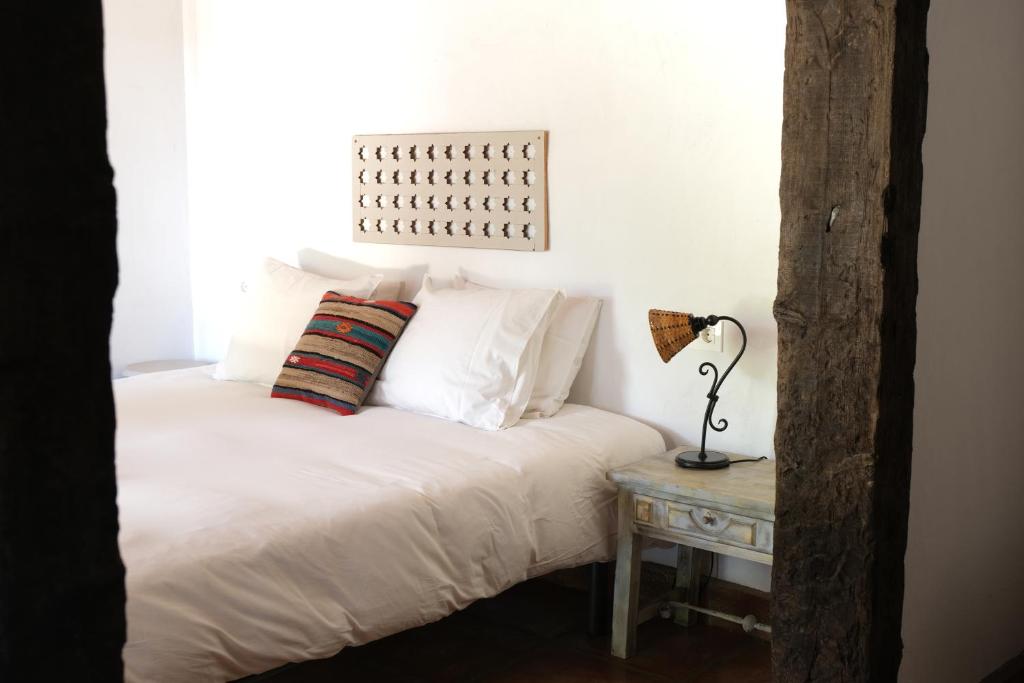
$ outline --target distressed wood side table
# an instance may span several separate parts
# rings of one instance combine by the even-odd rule
[[[675,465],[674,456],[684,449],[680,448],[610,471],[607,477],[619,486],[618,507],[618,542],[612,628],[612,654],[623,659],[635,653],[642,542],[647,537],[678,544],[677,590],[688,605],[699,606],[702,574],[706,571],[713,552],[771,565],[772,561],[775,489],[775,462],[771,460],[739,463],[724,469],[712,470],[683,469]],[[690,625],[697,614],[683,607],[676,615],[677,624]]]

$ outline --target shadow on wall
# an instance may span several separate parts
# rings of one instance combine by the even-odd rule
[[[765,297],[746,297],[738,302],[734,312],[727,313],[743,323],[748,335],[748,348],[734,372],[741,373],[757,383],[769,380],[773,381],[777,375],[777,327],[773,319],[764,319],[763,311],[772,310],[774,299]],[[733,339],[726,338],[727,344],[735,344],[734,349],[726,349],[728,357],[735,353],[738,349],[740,334],[736,331],[731,330]]]
[[[616,305],[613,299],[601,296],[602,306],[592,338],[569,396],[569,402],[581,403],[616,412],[624,412],[623,408],[626,394],[624,384],[629,380],[624,370],[626,364],[616,338],[616,331],[613,324]],[[613,404],[599,405],[589,397],[600,395],[594,388],[597,381],[615,389],[611,392],[605,392],[605,395],[614,395],[615,399]],[[595,358],[599,355],[605,359],[614,359],[614,362],[606,363],[600,369],[600,378]]]
[[[1019,75],[1023,58],[1024,4],[1014,0],[993,0],[983,3],[934,2],[929,14],[928,39],[931,59],[919,254],[918,325],[914,433],[903,628],[904,654],[900,679],[906,683],[978,680],[1024,649],[1024,535],[1021,531],[1024,503],[1020,490],[1024,475],[1024,432],[1020,427],[1024,394],[1024,363],[1019,349],[1024,330],[1022,309],[1024,226],[1018,202],[1024,178],[1024,82]]]

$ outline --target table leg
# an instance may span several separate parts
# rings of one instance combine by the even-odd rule
[[[677,545],[677,561],[676,586],[687,604],[700,605],[702,588],[701,584],[703,577],[709,571],[712,554],[707,551],[682,545]],[[677,611],[674,619],[675,623],[685,626],[695,625],[700,615],[696,612],[684,608]]]
[[[628,658],[635,653],[642,541],[642,537],[633,531],[633,497],[630,491],[620,490],[618,500],[618,547],[616,569],[612,629],[612,655],[621,658]]]

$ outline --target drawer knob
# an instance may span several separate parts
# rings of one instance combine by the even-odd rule
[[[713,525],[715,522],[715,517],[709,513],[705,513],[703,516],[703,522],[708,525]]]

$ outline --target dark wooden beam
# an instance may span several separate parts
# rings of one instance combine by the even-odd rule
[[[123,569],[118,551],[114,467],[114,416],[107,348],[117,275],[115,251],[115,199],[107,153],[101,2],[94,0],[53,5],[25,0],[5,3],[0,11],[0,242],[0,365],[4,374],[0,387],[0,681],[117,681],[122,679],[121,651],[125,634]]]
[[[917,247],[922,176],[921,155],[927,89],[926,0],[787,0],[788,13],[780,196],[782,214],[776,318],[779,329],[778,419],[775,440],[778,480],[772,607],[774,670],[778,681],[887,681],[896,679],[902,648],[900,636],[909,487],[916,331]]]

